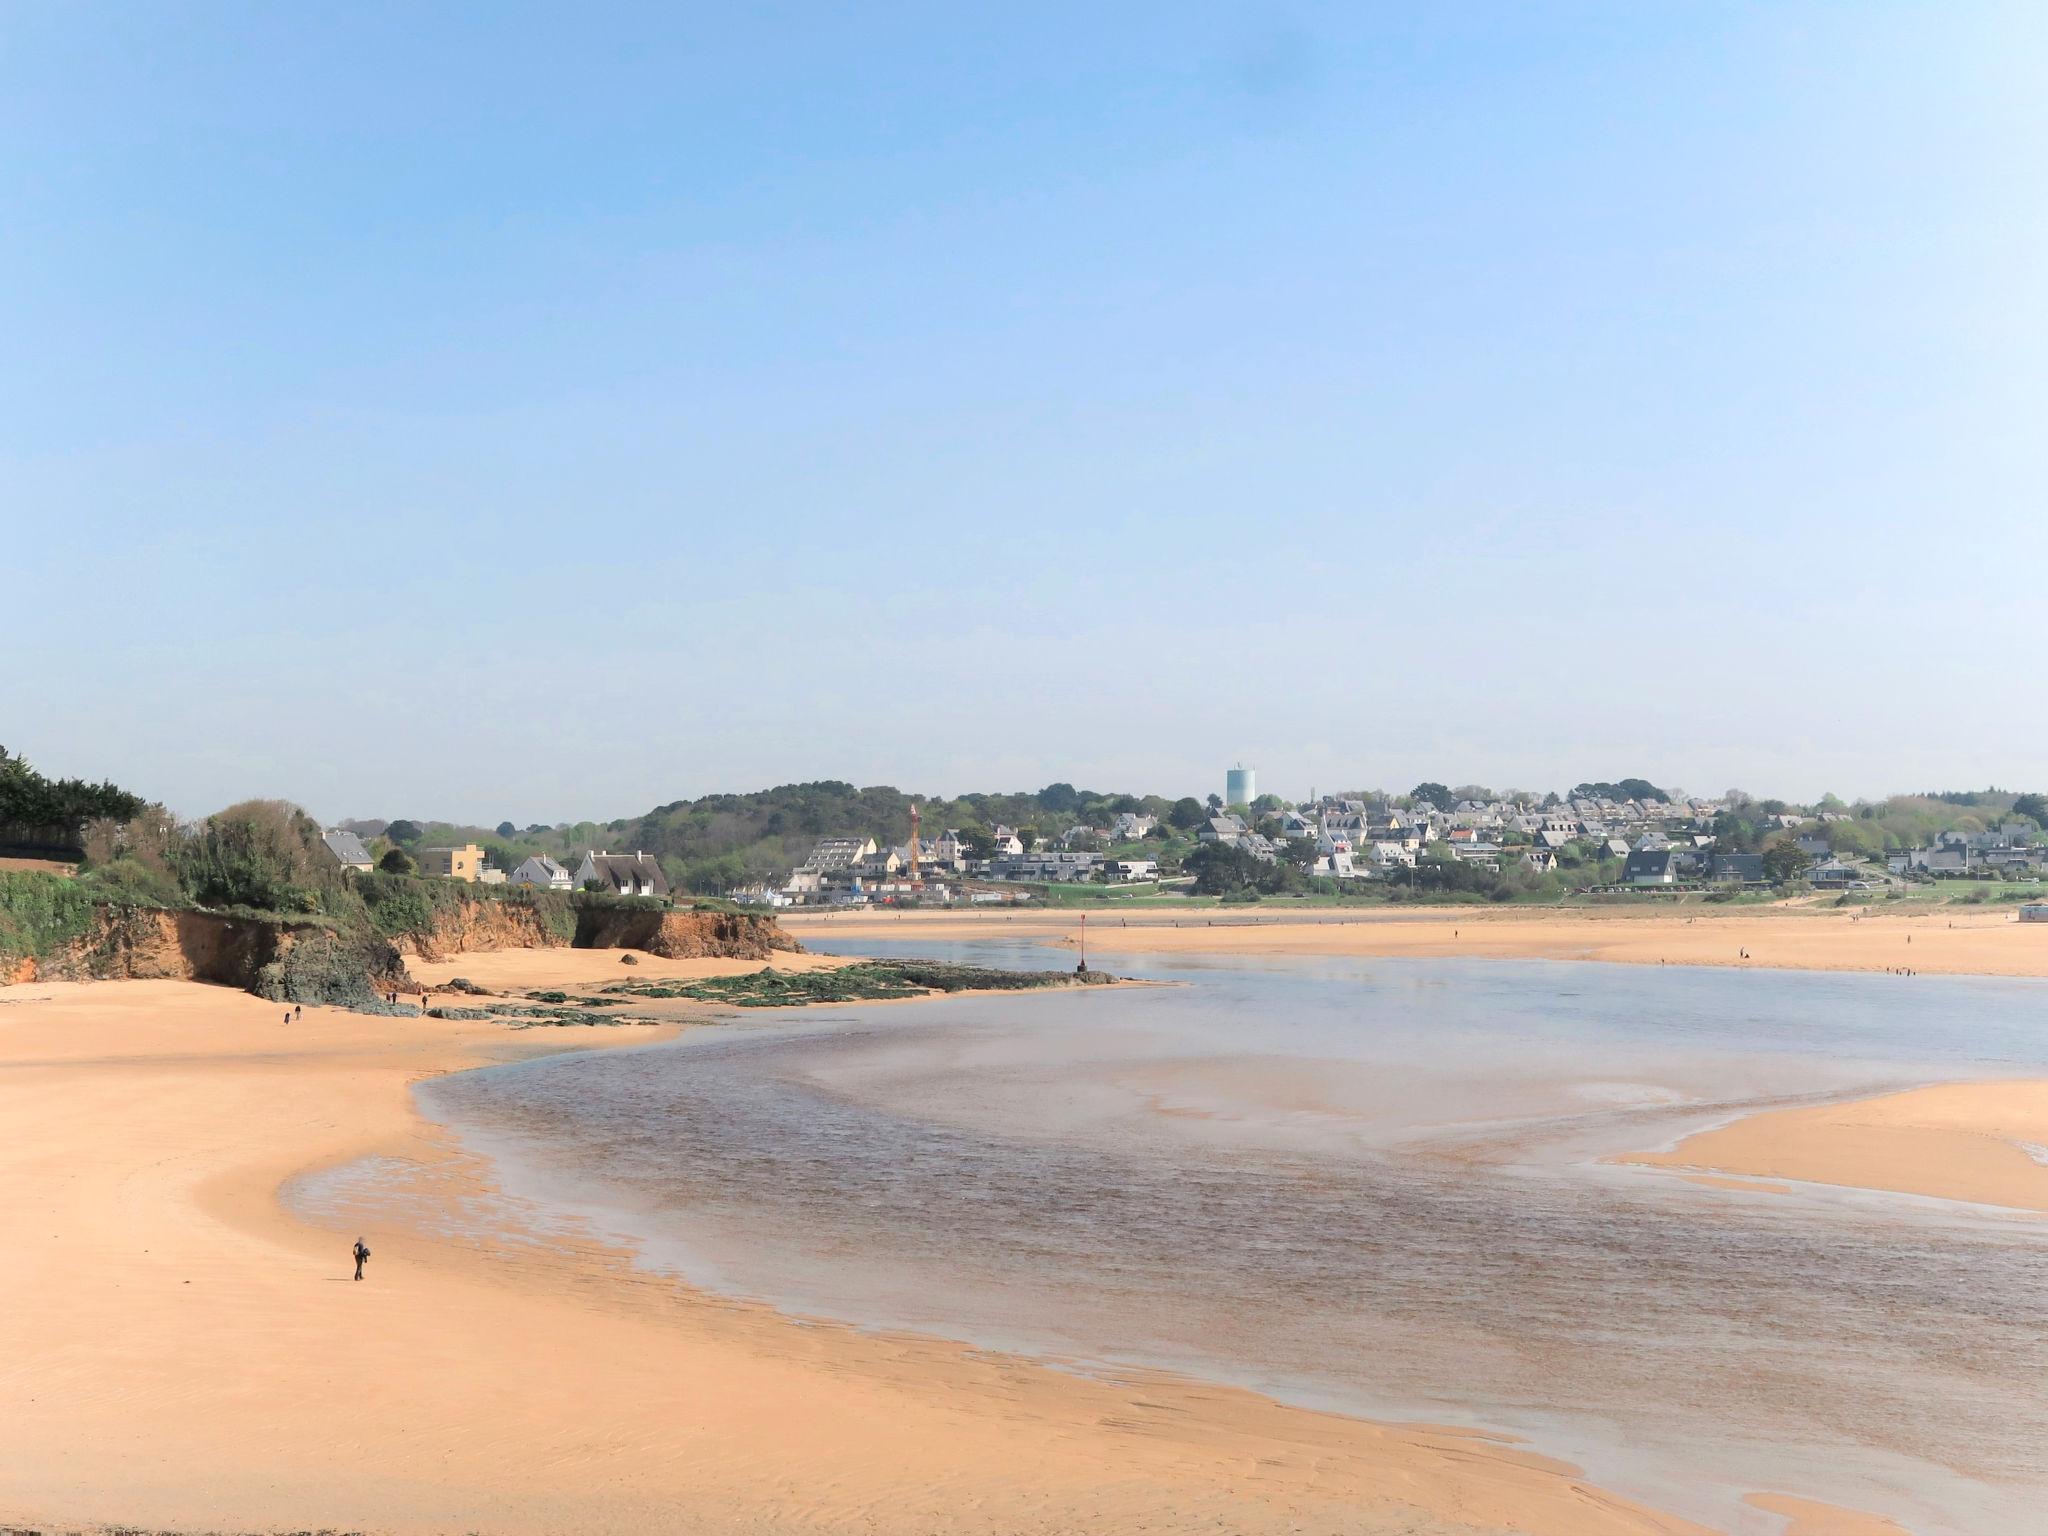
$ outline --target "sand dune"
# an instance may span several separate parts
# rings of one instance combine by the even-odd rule
[[[102,1522],[217,1530],[323,1527],[399,1532],[946,1532],[1159,1531],[1679,1533],[1699,1528],[1589,1487],[1571,1468],[1470,1432],[1372,1424],[1284,1408],[1247,1393],[1168,1379],[1092,1380],[930,1341],[803,1325],[636,1271],[596,1241],[525,1242],[487,1204],[488,1178],[414,1113],[406,1085],[424,1075],[549,1049],[644,1042],[646,1031],[506,1032],[485,1024],[312,1011],[288,1026],[278,1005],[196,984],[135,982],[0,990],[0,1238],[10,1286],[0,1336],[0,1523],[71,1526]],[[290,1217],[278,1192],[293,1176],[370,1154],[403,1161],[425,1205],[364,1233],[375,1253],[365,1284],[349,1281],[348,1231],[325,1231]],[[459,975],[524,980],[524,953],[461,959]]]

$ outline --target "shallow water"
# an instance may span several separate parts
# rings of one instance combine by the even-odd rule
[[[1756,1105],[2048,1068],[2048,984],[1560,963],[1173,959],[1137,967],[1185,984],[752,1016],[657,1047],[550,1059],[426,1084],[422,1103],[498,1163],[509,1196],[633,1240],[648,1265],[806,1314],[913,1329],[1075,1362],[1165,1366],[1351,1412],[1509,1429],[1613,1486],[1726,1527],[1776,1528],[1738,1503],[1744,1490],[1772,1488],[1888,1512],[1929,1533],[2040,1530],[2048,1485],[2048,1226],[2032,1218],[1924,1200],[1803,1187],[1786,1196],[1707,1189],[1660,1172],[1600,1164],[1606,1152],[1653,1147]],[[1072,957],[1047,948],[900,943],[881,947],[988,963],[1068,965]]]

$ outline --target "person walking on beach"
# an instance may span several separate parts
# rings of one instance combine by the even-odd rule
[[[371,1256],[371,1251],[359,1236],[353,1245],[352,1254],[355,1266],[353,1277],[355,1281],[362,1281],[364,1265]]]

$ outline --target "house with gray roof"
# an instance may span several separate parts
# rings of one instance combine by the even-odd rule
[[[643,852],[628,855],[588,850],[574,875],[575,889],[588,889],[594,882],[598,891],[630,896],[669,897],[670,885],[654,855]]]
[[[509,876],[510,884],[531,888],[560,890],[569,890],[575,887],[569,870],[546,854],[536,854],[523,861]]]
[[[328,850],[344,868],[360,873],[370,872],[375,863],[356,832],[343,830],[324,831],[321,839]]]

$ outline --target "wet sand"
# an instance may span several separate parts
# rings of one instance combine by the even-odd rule
[[[1895,1192],[2048,1213],[2048,1169],[2031,1149],[2048,1147],[2048,1081],[2002,1081],[1939,1085],[1843,1103],[1766,1111],[1687,1137],[1671,1150],[1631,1155],[1617,1162]]]
[[[279,1005],[196,983],[138,982],[0,988],[0,1247],[8,1267],[9,1306],[0,1313],[0,1521],[41,1526],[110,1523],[236,1531],[327,1526],[393,1532],[1164,1531],[1682,1533],[1700,1528],[1592,1488],[1567,1466],[1468,1431],[1371,1423],[1288,1408],[1246,1392],[1161,1377],[1091,1379],[935,1341],[814,1326],[679,1287],[574,1231],[537,1244],[479,1166],[416,1112],[407,1087],[424,1076],[561,1049],[641,1044],[648,1031],[509,1032],[488,1024],[312,1011],[286,1026]],[[349,1281],[349,1231],[326,1231],[290,1216],[278,1194],[294,1177],[366,1157],[403,1161],[432,1206],[363,1233],[374,1252],[365,1284]],[[589,980],[532,966],[528,951],[443,963],[482,985]],[[718,963],[576,959],[649,976]]]
[[[526,948],[468,953],[437,961],[407,958],[407,972],[427,987],[442,988],[458,977],[499,993],[531,989],[576,987],[588,989],[619,981],[693,981],[716,976],[753,974],[769,967],[788,972],[835,968],[851,962],[839,957],[780,951],[769,961],[741,961],[718,959],[666,959],[639,952],[561,948]],[[624,962],[629,953],[634,963]]]
[[[1182,913],[1156,908],[1088,914],[1085,939],[1091,953],[1186,953],[1554,959],[1630,963],[2048,977],[2048,924],[2020,924],[2010,908],[1908,913],[1790,904],[1770,907],[1602,908],[1394,908],[1370,911],[1206,909]],[[1074,945],[1083,931],[1079,913],[1045,911],[952,911],[893,913],[784,913],[781,920],[798,937],[963,939],[1022,938]]]
[[[1788,1522],[1781,1536],[1907,1536],[1904,1528],[1886,1518],[1838,1508],[1815,1501],[1783,1495],[1755,1494],[1747,1500],[1752,1506],[1784,1517]]]

